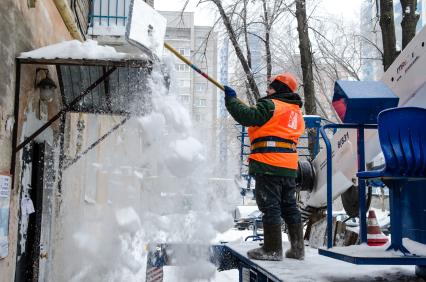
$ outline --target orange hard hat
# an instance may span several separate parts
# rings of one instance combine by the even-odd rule
[[[272,82],[275,80],[276,80],[288,86],[288,87],[292,92],[296,92],[298,85],[297,81],[294,75],[290,73],[286,72],[287,73],[282,73],[277,75],[271,79],[271,83]]]

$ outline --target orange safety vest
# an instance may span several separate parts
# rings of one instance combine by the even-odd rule
[[[249,127],[248,132],[251,145],[251,152],[249,158],[269,165],[292,169],[298,169],[298,155],[296,149],[299,137],[305,131],[305,126],[303,116],[300,108],[297,104],[292,104],[273,99],[271,99],[275,105],[274,113],[270,120],[261,126],[257,126]]]

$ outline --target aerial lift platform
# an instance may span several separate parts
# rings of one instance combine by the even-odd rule
[[[425,73],[426,59],[426,29],[424,28],[401,53],[379,82],[338,81],[335,86],[334,105],[343,123],[335,124],[329,123],[324,125],[313,117],[307,117],[306,123],[319,128],[325,145],[312,162],[313,172],[302,172],[303,175],[315,175],[315,182],[310,179],[305,180],[314,183],[306,206],[327,207],[327,246],[318,250],[319,255],[358,265],[416,265],[416,274],[426,278],[426,255],[420,251],[426,249],[426,134],[419,132],[418,142],[408,135],[416,128],[412,125],[409,131],[403,129],[410,125],[406,118],[414,111],[426,111],[426,77]],[[285,281],[291,272],[300,271],[305,265],[310,267],[318,262],[314,261],[304,262],[286,259],[282,262],[258,261],[249,259],[246,254],[247,250],[259,245],[255,242],[248,242],[241,244],[223,244],[210,247],[212,261],[218,265],[218,270],[239,269],[239,281]],[[366,182],[372,179],[383,182],[390,188],[391,246],[372,247],[367,246],[366,199]],[[360,224],[359,245],[347,247],[333,247],[332,202],[355,183],[359,191],[359,206]],[[149,267],[167,265],[166,260],[161,259],[161,251],[150,252]],[[398,135],[387,141],[382,137],[384,129],[394,130],[397,126],[401,128]],[[393,157],[405,162],[392,161],[392,157],[387,156],[387,145],[393,147],[394,152]],[[375,171],[366,171],[366,163],[374,164]],[[407,242],[414,242],[417,247],[403,246]],[[412,124],[422,123],[413,116]],[[396,148],[394,143],[399,143],[400,152],[395,152]],[[394,122],[385,121],[384,116],[389,116]],[[307,253],[312,252],[313,248],[307,248]],[[377,127],[381,131],[379,140]],[[303,167],[309,170],[309,166]]]

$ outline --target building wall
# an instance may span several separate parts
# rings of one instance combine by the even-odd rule
[[[182,54],[191,59],[192,59],[195,47],[194,34],[194,17],[193,13],[186,13],[182,14],[179,12],[162,12],[161,13],[167,20],[167,27],[165,41],[169,43]],[[182,62],[176,58],[169,52],[165,49],[165,54],[170,57],[175,67],[175,75],[174,73],[175,80],[173,81],[172,88],[188,111],[193,115],[193,108],[194,98],[192,94],[194,90],[194,84],[192,70]]]
[[[248,34],[248,42],[250,47],[252,67],[251,68],[253,72],[257,86],[258,85],[261,95],[265,93],[267,85],[266,74],[266,61],[265,46],[261,39],[253,34],[260,34],[264,34],[264,27],[262,23],[258,23],[250,26],[250,31],[252,34]]]
[[[66,40],[72,39],[57,9],[52,0],[36,0],[34,9],[27,6],[35,1],[20,0],[3,0],[0,6],[0,39],[0,59],[2,63],[0,71],[0,114],[1,127],[0,132],[0,172],[9,172],[12,148],[12,132],[15,85],[15,57],[22,52]],[[25,128],[18,133],[19,138],[23,135],[23,131],[31,129],[30,123],[36,122],[39,117],[37,113],[39,104],[38,97],[38,91],[34,91],[35,66],[24,66],[21,73],[21,88],[19,125],[26,124]],[[10,199],[9,240],[9,255],[4,259],[0,259],[0,281],[13,281],[15,268],[18,224],[20,220],[18,211],[20,204],[20,185],[19,180],[11,192]],[[48,113],[51,117],[57,112],[59,106],[56,99],[48,105]],[[36,113],[35,117],[30,114],[26,120],[26,114],[31,110]],[[19,169],[15,175],[19,176]],[[54,74],[53,68],[50,73]]]

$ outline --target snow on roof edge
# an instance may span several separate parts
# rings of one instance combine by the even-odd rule
[[[76,59],[99,60],[107,60],[116,61],[124,59],[149,59],[145,54],[132,54],[117,52],[114,47],[108,46],[100,46],[97,41],[91,40],[90,39],[84,42],[81,42],[77,40],[64,41],[60,43],[53,44],[30,51],[21,53],[17,58],[24,59]]]

